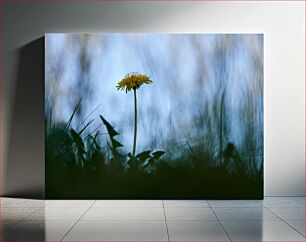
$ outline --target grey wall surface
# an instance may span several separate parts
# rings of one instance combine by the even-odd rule
[[[305,63],[304,2],[218,2],[159,2],[136,2],[104,2],[22,3],[2,3],[3,23],[3,77],[2,81],[3,113],[1,120],[3,127],[3,160],[2,164],[3,196],[44,197],[44,41],[43,37],[45,33],[70,32],[89,32],[102,33],[106,32],[145,33],[264,33],[265,37],[265,170],[265,196],[299,196],[304,195],[305,164],[304,160],[305,156],[305,96],[304,71]]]

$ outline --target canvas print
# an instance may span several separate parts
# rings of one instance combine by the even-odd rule
[[[264,167],[263,138],[263,53],[264,43],[263,34],[62,34],[45,34],[45,181],[47,198],[155,199],[261,199],[263,195],[263,171]]]

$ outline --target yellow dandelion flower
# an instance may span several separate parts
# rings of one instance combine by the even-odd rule
[[[119,90],[124,90],[127,92],[133,89],[134,90],[138,89],[142,84],[148,84],[152,83],[152,81],[149,76],[143,74],[135,73],[137,72],[133,72],[128,74],[118,83],[117,88]]]
[[[133,159],[135,158],[136,150],[137,127],[137,99],[136,90],[143,84],[149,84],[153,83],[149,76],[142,74],[137,73],[135,72],[131,72],[133,73],[128,73],[117,85],[117,89],[120,90],[124,90],[127,92],[131,90],[133,90],[134,96],[134,133],[133,150],[132,155]]]

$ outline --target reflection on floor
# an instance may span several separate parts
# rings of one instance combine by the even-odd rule
[[[5,198],[1,198],[0,223],[1,241],[5,240],[66,241],[242,241],[305,241],[305,197],[266,197],[263,201],[247,200],[242,201],[232,200],[227,201],[221,200],[168,200],[36,200]]]

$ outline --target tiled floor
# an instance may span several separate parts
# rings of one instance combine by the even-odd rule
[[[0,241],[16,241],[41,241],[45,240],[50,241],[305,241],[305,197],[266,197],[264,201],[206,200],[95,200],[37,200],[1,198],[0,223]]]

